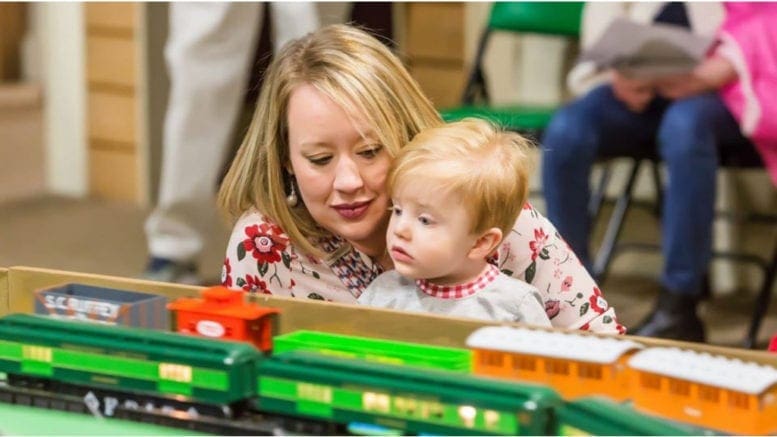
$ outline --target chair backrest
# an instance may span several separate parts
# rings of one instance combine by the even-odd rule
[[[502,2],[496,1],[492,7],[488,24],[488,29],[515,32],[525,32],[552,35],[579,36],[583,2]]]

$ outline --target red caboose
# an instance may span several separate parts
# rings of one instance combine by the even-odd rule
[[[264,307],[244,302],[244,292],[231,290],[222,286],[216,286],[201,290],[201,298],[180,298],[168,304],[167,308],[176,314],[176,322],[175,331],[182,333],[222,339],[244,341],[251,343],[260,350],[267,352],[272,351],[272,337],[276,331],[277,317],[279,310],[275,308]]]

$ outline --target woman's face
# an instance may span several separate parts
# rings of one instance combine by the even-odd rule
[[[388,212],[389,202],[385,187],[385,182],[391,159],[383,145],[379,143],[372,126],[368,126],[362,116],[350,116],[327,96],[308,84],[301,84],[291,93],[288,110],[288,136],[291,170],[296,179],[301,197],[312,217],[325,229],[348,240],[357,248],[370,255],[380,255],[385,247],[385,233],[389,216]]]

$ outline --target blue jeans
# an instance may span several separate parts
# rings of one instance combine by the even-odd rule
[[[598,156],[642,156],[655,149],[667,167],[669,176],[665,192],[662,221],[662,249],[665,261],[661,283],[669,292],[697,296],[712,253],[712,230],[716,189],[716,172],[718,165],[717,145],[742,143],[742,147],[753,147],[741,134],[738,125],[717,94],[705,94],[675,101],[656,98],[642,114],[631,112],[615,98],[610,85],[603,85],[559,110],[553,118],[542,139],[543,148],[542,181],[549,217],[590,272],[589,240],[590,218],[586,210],[590,196],[589,178],[592,166]]]

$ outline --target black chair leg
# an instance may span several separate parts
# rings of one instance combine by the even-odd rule
[[[593,193],[589,201],[588,210],[589,217],[591,218],[591,223],[595,223],[599,216],[604,199],[606,195],[606,190],[612,173],[612,169],[610,163],[604,163],[601,174],[596,189]]]
[[[597,254],[593,269],[594,269],[593,275],[596,280],[601,283],[605,278],[611,261],[618,238],[622,229],[625,217],[631,202],[633,188],[636,180],[641,163],[641,159],[634,159],[627,183],[621,195],[618,199],[610,219],[602,242]]]
[[[654,213],[656,217],[661,217],[661,212],[663,205],[663,190],[664,192],[660,171],[660,165],[659,161],[655,160],[651,160],[651,166],[654,183],[655,193],[656,191],[656,201],[654,207]]]
[[[758,333],[759,329],[770,303],[772,295],[771,291],[773,287],[775,278],[777,274],[777,246],[775,246],[771,264],[765,273],[761,289],[754,305],[753,313],[751,318],[751,322],[744,343],[744,347],[749,348],[753,348],[756,346]]]

